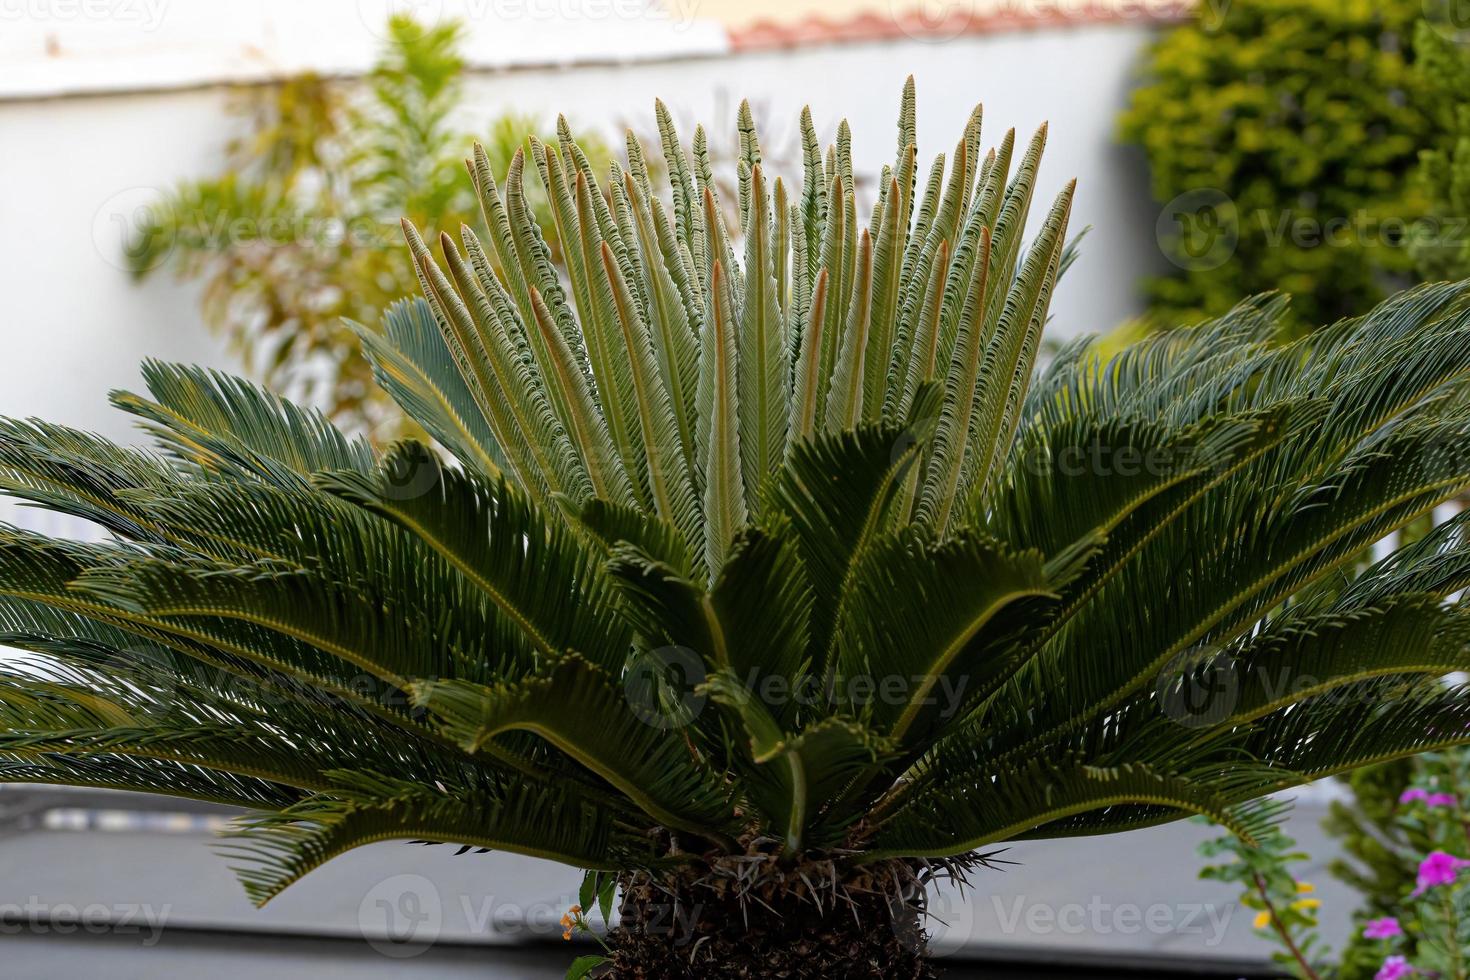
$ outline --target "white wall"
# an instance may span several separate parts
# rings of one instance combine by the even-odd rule
[[[108,408],[105,396],[111,387],[138,387],[137,363],[149,354],[228,367],[230,362],[217,342],[200,326],[195,289],[162,276],[136,287],[124,269],[117,218],[127,218],[149,188],[167,187],[180,177],[206,174],[222,166],[222,144],[229,134],[222,91],[208,91],[0,104],[0,264],[0,294],[6,297],[0,316],[0,415],[41,417],[122,437],[130,428],[124,417]]]
[[[749,97],[759,113],[768,156],[790,155],[800,105],[810,100],[821,136],[828,139],[844,111],[852,122],[858,166],[872,174],[894,154],[894,116],[903,77],[913,71],[919,85],[921,174],[934,152],[950,151],[973,102],[985,101],[987,145],[1013,125],[1024,139],[1043,118],[1051,121],[1051,141],[1039,183],[1049,195],[1074,175],[1082,177],[1072,227],[1095,226],[1086,248],[1053,305],[1058,333],[1107,329],[1138,310],[1137,279],[1160,262],[1141,165],[1113,143],[1114,116],[1121,107],[1135,57],[1150,35],[1147,26],[1132,24],[962,38],[938,45],[919,42],[823,47],[705,59],[476,75],[469,87],[471,120],[481,120],[508,108],[613,123],[652,132],[652,100],[661,95],[690,132],[698,119],[729,140],[739,97]],[[223,89],[0,103],[0,380],[0,415],[36,415],[122,437],[131,427],[105,404],[108,388],[138,385],[136,365],[147,354],[230,367],[228,357],[200,325],[194,287],[159,276],[138,288],[121,269],[118,222],[152,189],[218,170],[231,128]]]

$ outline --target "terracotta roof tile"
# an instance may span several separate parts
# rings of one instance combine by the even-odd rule
[[[841,20],[815,15],[790,21],[763,19],[744,27],[730,27],[729,36],[733,50],[743,51],[776,49],[839,43],[855,43],[908,38],[930,41],[940,41],[961,36],[999,33],[1012,31],[1135,21],[1170,22],[1186,18],[1195,7],[1193,0],[1004,0],[987,5],[986,11],[973,2],[956,2],[940,14],[913,7],[899,8],[888,14],[869,10]]]

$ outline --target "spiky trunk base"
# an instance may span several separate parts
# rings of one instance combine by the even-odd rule
[[[787,978],[806,980],[927,980],[939,976],[927,960],[927,938],[923,926],[924,886],[912,867],[898,861],[842,872],[826,861],[779,869],[757,858],[738,859],[655,877],[640,872],[622,880],[621,925],[608,936],[613,968],[602,976],[619,980],[705,980]]]

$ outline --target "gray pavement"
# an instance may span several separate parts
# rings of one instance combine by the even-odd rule
[[[575,870],[508,854],[456,856],[454,847],[384,844],[359,849],[327,864],[259,911],[249,904],[198,817],[174,822],[179,829],[98,829],[131,825],[123,813],[82,830],[23,829],[0,835],[0,928],[4,933],[0,977],[196,977],[220,968],[241,979],[352,976],[490,977],[508,980],[561,976],[547,965],[549,943],[562,970],[577,950],[559,944],[561,915],[574,901],[580,878]],[[955,964],[978,951],[1033,959],[1056,955],[1085,963],[1090,957],[1157,956],[1216,965],[1264,961],[1271,949],[1253,933],[1250,910],[1239,907],[1231,887],[1197,880],[1196,844],[1211,831],[1190,822],[1115,837],[1015,844],[1003,857],[1016,863],[1003,870],[978,872],[966,896],[944,888],[932,900],[937,952]],[[1315,859],[1303,877],[1317,885],[1328,942],[1346,935],[1353,897],[1322,870],[1332,854],[1319,828],[1321,803],[1302,803],[1287,828]],[[103,973],[81,969],[83,963],[106,963]],[[540,952],[512,948],[539,942]]]

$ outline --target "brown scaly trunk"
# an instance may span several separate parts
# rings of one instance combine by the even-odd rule
[[[655,876],[643,872],[624,876],[621,882],[620,926],[608,935],[612,968],[599,976],[616,980],[703,980],[788,978],[804,980],[930,980],[938,975],[927,959],[927,941],[923,923],[924,891],[920,869],[898,860],[843,871],[829,862],[808,861],[789,869],[757,857],[721,861],[714,864]]]

